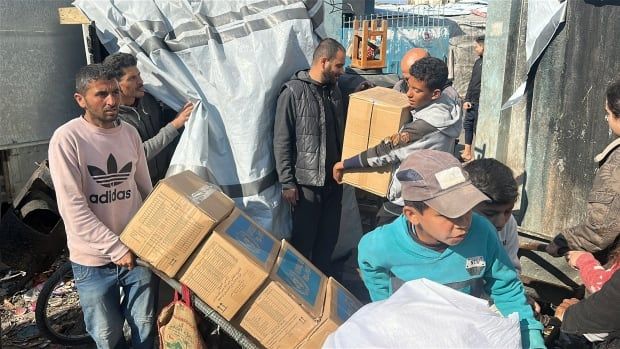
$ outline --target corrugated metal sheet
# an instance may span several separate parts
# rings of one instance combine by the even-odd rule
[[[620,62],[617,58],[620,53],[616,40],[620,32],[620,5],[606,5],[603,1],[596,5],[580,1],[568,2],[566,24],[544,53],[536,72],[531,102],[531,115],[526,157],[527,182],[524,189],[529,198],[522,225],[526,229],[540,232],[549,236],[555,235],[557,231],[579,223],[585,216],[586,197],[591,187],[597,165],[592,158],[612,140],[604,116],[605,89],[610,82],[619,78]]]
[[[485,157],[495,157],[509,165],[523,184],[520,215],[522,228],[544,237],[553,237],[560,230],[580,223],[585,215],[586,199],[597,167],[592,158],[612,140],[604,117],[604,92],[608,83],[619,78],[620,64],[617,58],[620,54],[620,47],[615,43],[620,30],[620,4],[616,1],[568,1],[566,22],[542,56],[535,70],[533,86],[526,99],[510,109],[502,112],[499,108],[515,89],[525,68],[523,56],[525,24],[527,20],[527,3],[514,0],[510,2],[491,2],[489,9],[481,107],[476,146]]]
[[[80,25],[59,25],[58,7],[67,7],[71,5],[71,0],[1,0],[0,5],[0,91],[0,150],[24,144],[46,141],[57,127],[69,119],[78,115],[79,111],[72,97],[74,89],[73,84],[75,73],[79,67],[86,64]]]

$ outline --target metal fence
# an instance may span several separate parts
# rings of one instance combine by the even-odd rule
[[[444,7],[425,7],[415,8],[405,11],[399,8],[394,11],[379,11],[375,14],[361,17],[344,16],[340,40],[344,47],[348,48],[352,41],[354,20],[387,20],[388,25],[387,38],[386,61],[387,66],[383,72],[400,74],[400,60],[406,51],[415,47],[425,48],[432,56],[442,59],[447,60],[449,52],[449,44],[450,32],[444,16]],[[351,64],[349,59],[346,64]]]

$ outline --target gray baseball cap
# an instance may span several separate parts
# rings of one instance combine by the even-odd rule
[[[413,152],[402,162],[396,175],[402,186],[402,198],[406,201],[421,201],[448,218],[457,218],[462,216],[472,209],[479,203],[490,199],[472,184],[467,173],[463,170],[459,161],[453,156],[447,152],[424,149]]]

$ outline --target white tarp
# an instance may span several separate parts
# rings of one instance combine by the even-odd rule
[[[318,37],[314,34],[323,34],[323,6],[321,0],[256,0],[234,1],[202,0],[77,0],[73,3],[96,23],[99,37],[109,52],[130,52],[138,57],[138,64],[148,92],[176,110],[189,100],[195,103],[194,111],[179,142],[168,175],[189,169],[216,184],[261,225],[281,238],[290,235],[290,208],[281,203],[281,189],[277,181],[272,149],[273,124],[276,100],[282,84],[290,78],[295,71],[308,68]]]
[[[527,68],[526,75],[529,74],[531,68],[540,57],[545,49],[551,41],[560,24],[565,21],[566,8],[567,2],[558,0],[538,0],[536,1],[528,1],[527,21],[526,42],[526,56]],[[513,94],[504,104],[501,109],[504,110],[518,103],[522,98],[528,88],[527,83],[527,76],[522,78],[522,84],[517,88]]]
[[[489,308],[486,301],[463,293],[426,279],[419,279],[405,283],[389,299],[365,305],[329,336],[323,347],[327,349],[366,348],[483,348],[521,349],[521,337],[518,314],[514,313],[505,318]]]

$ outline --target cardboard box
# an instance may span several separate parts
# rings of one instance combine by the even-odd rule
[[[190,171],[185,171],[160,181],[120,236],[121,241],[141,258],[170,277],[174,277],[179,270],[199,244],[214,227],[231,213],[234,207],[234,202],[228,197]]]
[[[356,93],[350,95],[344,139],[342,158],[347,159],[375,146],[386,138],[398,133],[402,125],[411,120],[410,107],[406,95],[394,90],[382,87],[377,87]],[[343,178],[343,182],[380,196],[387,196],[391,176],[391,166],[383,168],[365,169],[346,172]]]
[[[322,348],[325,341],[329,335],[333,332],[358,310],[362,307],[362,303],[345,288],[334,279],[330,277],[328,281],[324,308],[321,320],[318,326],[302,344],[297,348],[302,349],[317,349]]]
[[[266,231],[260,227],[239,209],[234,209],[230,216],[221,223],[217,225],[212,233],[190,259],[179,273],[180,282],[186,285],[200,298],[226,319],[230,320],[266,280],[275,262],[281,244]]]
[[[294,348],[302,342],[316,327],[321,317],[324,304],[327,279],[324,275],[289,244],[283,240],[276,264],[270,275],[270,281],[249,303],[247,310],[242,314],[240,326],[268,349],[287,349]]]

